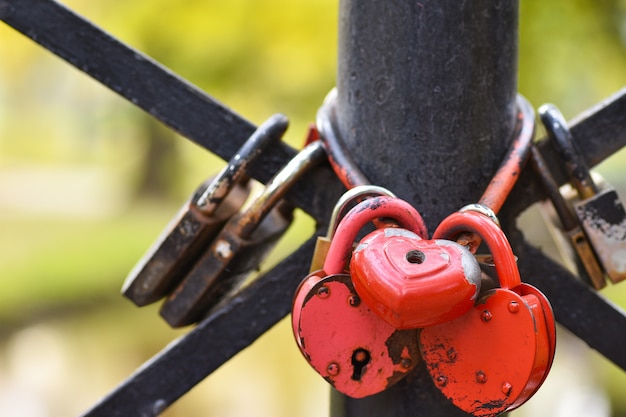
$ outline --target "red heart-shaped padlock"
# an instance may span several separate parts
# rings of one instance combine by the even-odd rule
[[[527,284],[522,284],[511,248],[503,232],[488,218],[476,212],[455,213],[444,220],[433,236],[452,238],[462,232],[476,233],[482,237],[491,251],[501,288],[488,290],[480,296],[474,308],[467,314],[449,322],[423,329],[420,334],[420,349],[428,370],[439,389],[458,407],[476,416],[493,416],[520,406],[534,394],[545,380],[553,359],[556,340],[554,320],[549,302],[537,289]]]
[[[452,321],[423,329],[420,335],[420,345],[422,357],[436,385],[447,398],[458,407],[475,416],[495,416],[518,405],[528,398],[528,391],[537,389],[537,385],[528,386],[535,376],[538,340],[533,316],[522,297],[512,291],[501,289],[494,289],[487,292],[470,312]]]
[[[323,270],[310,275],[301,284],[294,299],[292,314],[292,326],[297,343],[303,355],[315,370],[339,391],[354,398],[361,398],[381,392],[402,379],[419,362],[419,350],[416,331],[402,331],[395,329],[371,311],[360,299],[354,290],[349,275],[340,274],[323,277]]]

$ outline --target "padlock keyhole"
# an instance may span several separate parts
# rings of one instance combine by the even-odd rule
[[[352,353],[351,363],[353,367],[353,373],[351,378],[356,381],[360,381],[365,371],[366,366],[370,362],[371,358],[370,352],[362,348],[358,348]]]
[[[417,250],[412,250],[406,253],[406,259],[409,263],[416,264],[420,264],[424,262],[426,258],[425,254],[421,251]]]

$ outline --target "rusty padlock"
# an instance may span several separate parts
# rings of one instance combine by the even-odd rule
[[[592,177],[591,173],[574,144],[572,135],[562,115],[554,105],[547,104],[540,107],[539,112],[542,121],[547,131],[564,162],[573,187],[578,194],[571,203],[586,235],[603,269],[610,280],[615,284],[626,279],[626,212],[615,190],[607,184],[597,184]],[[595,287],[601,286],[594,282]]]
[[[223,169],[213,178],[202,183],[172,221],[133,269],[126,279],[122,289],[123,294],[140,307],[155,302],[169,293],[184,277],[194,263],[230,217],[239,211],[248,197],[250,191],[245,173],[247,166],[270,145],[280,140],[288,125],[288,119],[284,116],[277,113],[261,124]]]
[[[363,223],[351,222],[349,227],[342,226],[342,219],[331,241],[332,250],[341,250],[346,252],[331,257],[331,261],[326,263],[324,269],[313,272],[303,280],[295,294],[292,309],[292,327],[296,341],[303,355],[315,370],[339,391],[354,398],[361,398],[381,392],[401,380],[419,361],[416,332],[398,330],[383,320],[364,303],[354,289],[350,276],[345,273],[345,266],[352,250],[354,237],[369,220]],[[418,213],[407,203],[402,202],[395,211],[391,204],[370,206],[370,212],[377,216],[389,217],[404,227],[426,234],[425,227]],[[360,192],[349,191],[338,203],[333,215],[342,216],[342,208],[360,196]],[[341,245],[334,246],[336,239],[342,241]],[[331,224],[337,224],[338,219],[331,219]],[[350,235],[344,238],[343,233]],[[381,193],[389,193],[383,189]]]
[[[204,317],[208,311],[227,295],[237,289],[245,279],[259,264],[290,225],[292,218],[292,207],[282,199],[293,184],[308,170],[323,160],[326,154],[319,141],[307,146],[270,180],[257,198],[242,212],[231,218],[211,244],[207,251],[196,263],[185,278],[169,296],[161,307],[160,314],[171,326],[177,327],[195,323]]]
[[[495,416],[503,412],[517,408],[531,397],[539,388],[547,376],[553,360],[556,341],[554,319],[549,302],[539,290],[521,281],[513,253],[506,237],[499,227],[491,220],[479,213],[469,211],[450,215],[443,221],[434,233],[435,238],[453,239],[459,234],[469,232],[478,234],[487,245],[491,252],[501,287],[486,291],[480,295],[474,307],[466,314],[454,320],[422,329],[420,333],[420,350],[427,369],[435,384],[448,399],[459,408],[475,416]]]
[[[532,151],[532,161],[535,172],[539,175],[544,189],[548,195],[549,201],[540,202],[541,214],[545,217],[546,222],[561,254],[568,267],[572,270],[576,269],[581,279],[591,285],[596,289],[603,289],[606,285],[605,276],[591,245],[576,215],[562,194],[546,163],[538,149],[534,147]]]
[[[303,355],[314,369],[339,392],[354,398],[362,398],[379,393],[393,385],[406,376],[419,362],[419,351],[417,343],[417,333],[413,331],[403,331],[395,329],[370,310],[360,299],[353,286],[349,274],[337,274],[327,275],[321,270],[308,276],[297,290],[294,299],[292,311],[292,325],[296,341]]]
[[[428,240],[425,231],[418,229],[407,230],[400,228],[379,228],[361,239],[351,258],[350,271],[356,291],[370,308],[391,325],[399,329],[415,329],[447,321],[462,315],[472,307],[480,289],[481,277],[480,266],[474,257],[466,248],[449,240]],[[339,225],[337,238],[333,239],[324,270],[328,270],[330,265],[336,265],[343,260],[337,258],[339,254],[345,253],[346,247],[356,236],[344,232],[344,230],[360,230],[354,224],[362,226],[376,216],[380,216],[381,207],[396,215],[390,217],[394,219],[401,213],[412,213],[409,204],[401,200],[387,197],[367,199],[350,210]]]

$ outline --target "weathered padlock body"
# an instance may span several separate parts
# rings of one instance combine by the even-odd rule
[[[292,323],[294,335],[302,354],[316,371],[340,392],[354,398],[361,398],[381,392],[405,377],[419,362],[417,335],[416,331],[403,331],[395,329],[370,310],[366,304],[362,302],[353,287],[349,275],[341,274],[322,277],[323,271],[319,271],[310,275],[301,284],[294,297]]]
[[[537,149],[532,149],[532,160],[534,169],[538,173],[550,201],[539,202],[540,211],[557,246],[563,260],[571,271],[576,271],[582,280],[597,289],[603,289],[606,285],[605,275],[578,218],[569,201],[577,198],[576,193],[569,184],[559,187],[552,175],[545,161]]]
[[[596,194],[582,201],[575,202],[573,206],[581,222],[584,231],[588,238],[608,277],[614,284],[626,280],[626,212],[614,188],[606,188],[601,190]]]
[[[556,212],[552,204],[547,201],[541,201],[539,205],[540,212],[547,226],[549,232],[555,243],[558,252],[566,268],[578,275],[582,281],[592,286],[597,290],[604,288],[607,284],[605,278],[605,274],[601,267],[587,236],[583,230],[581,225],[577,220],[575,225],[570,228],[566,228]],[[572,212],[572,216],[576,215]]]
[[[300,315],[302,311],[302,307],[305,303],[306,299],[310,296],[311,289],[319,282],[328,276],[323,270],[319,269],[310,273],[306,278],[302,280],[295,292],[292,302],[291,317],[292,328],[295,340],[302,353],[304,354],[303,350],[304,346],[301,345],[302,340],[299,336],[300,322]]]
[[[486,292],[468,313],[452,321],[423,329],[420,334],[420,346],[422,357],[435,384],[448,399],[459,408],[475,416],[495,416],[520,405],[535,392],[545,376],[543,370],[549,358],[537,351],[538,335],[534,317],[524,298],[512,291],[500,288]]]
[[[491,252],[493,265],[501,288],[494,288],[483,292],[470,312],[452,321],[425,328],[420,332],[420,347],[424,361],[435,384],[458,408],[477,416],[493,416],[520,406],[537,391],[547,376],[553,360],[556,341],[554,318],[549,302],[540,291],[528,284],[522,283],[511,247],[502,230],[490,218],[475,212],[457,212],[444,219],[434,233],[435,237],[453,238],[464,232],[476,233],[482,238]]]
[[[228,294],[236,289],[253,269],[257,268],[264,257],[287,229],[292,220],[293,207],[283,199],[288,190],[306,172],[324,159],[325,153],[320,141],[308,145],[303,149],[269,180],[261,192],[246,209],[229,220],[206,253],[193,268],[188,275],[166,300],[161,309],[160,313],[171,326],[176,327],[191,324],[201,319]]]
[[[274,247],[290,225],[293,219],[291,210],[281,204],[272,210],[261,223],[249,239],[242,238],[236,229],[236,218],[227,224],[205,253],[188,272],[185,278],[171,294],[167,297],[160,310],[161,316],[173,327],[179,327],[191,324],[200,320],[221,300],[228,294],[237,289]]]
[[[184,277],[206,248],[208,243],[217,235],[228,219],[238,212],[245,202],[251,189],[248,184],[236,184],[225,199],[212,215],[208,215],[195,203],[214,178],[211,178],[201,185],[187,202],[129,274],[122,289],[123,294],[139,306],[144,306],[157,301],[168,294]]]
[[[457,243],[445,239],[426,240],[407,230],[399,228],[376,229],[362,239],[353,254],[350,269],[356,291],[370,308],[390,324],[399,329],[414,329],[441,323],[458,317],[473,308],[481,283],[481,271],[478,262],[468,250]]]
[[[572,187],[576,190],[577,196],[571,201],[576,214],[602,268],[610,280],[615,284],[626,279],[626,212],[614,189],[607,184],[593,178],[592,174],[574,143],[572,135],[563,116],[557,108],[549,103],[540,107],[539,113],[546,130],[552,139],[551,143],[555,146],[564,163]],[[604,285],[596,285],[594,280],[594,286],[599,289]]]
[[[201,184],[171,223],[131,272],[125,282],[122,290],[125,295],[139,306],[147,305],[167,295],[183,278],[212,240],[219,232],[227,220],[239,211],[247,199],[249,191],[246,169],[268,146],[279,141],[288,126],[288,119],[283,115],[275,114],[262,123],[243,144],[220,172],[213,178]]]

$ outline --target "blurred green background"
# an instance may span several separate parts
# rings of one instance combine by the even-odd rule
[[[221,167],[222,162],[204,150],[180,138],[119,97],[0,22],[0,415],[38,417],[79,415],[185,330],[171,331],[158,316],[156,306],[138,309],[118,294],[124,277],[196,186]],[[288,115],[292,123],[285,140],[299,147],[320,103],[335,83],[338,5],[336,0],[264,1],[68,0],[63,3],[132,46],[148,54],[256,124],[277,111]],[[536,107],[548,101],[558,105],[569,119],[622,88],[626,82],[626,0],[578,0],[545,2],[521,0],[519,91]],[[164,416],[327,416],[329,387],[304,363],[293,341],[287,321],[282,322],[165,412]],[[516,416],[626,416],[625,375],[565,331],[561,331],[555,368],[544,387]],[[299,213],[296,223],[269,262],[274,262],[310,233],[311,221]],[[601,165],[600,171],[626,195],[623,162],[625,155],[620,152]],[[533,209],[522,220],[533,243],[552,251],[550,239]],[[626,307],[626,283],[603,291],[607,298]]]

